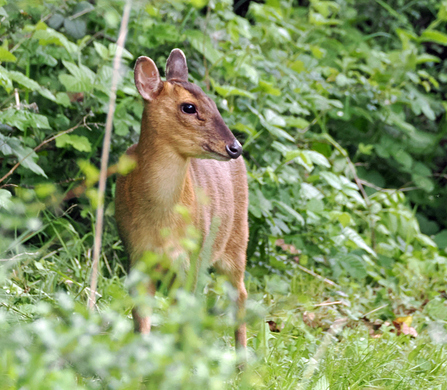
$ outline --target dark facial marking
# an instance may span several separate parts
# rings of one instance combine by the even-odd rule
[[[219,115],[220,116],[215,116],[212,118],[213,122],[213,126],[218,134],[220,135],[225,142],[232,142],[234,138],[233,134],[230,130],[226,125],[221,116]]]

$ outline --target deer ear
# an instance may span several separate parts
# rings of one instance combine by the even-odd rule
[[[160,77],[159,72],[153,60],[147,57],[143,56],[137,59],[134,70],[134,74],[135,84],[139,93],[144,99],[148,101],[152,101],[156,98],[163,87],[163,82]]]
[[[173,49],[171,52],[166,64],[166,78],[168,81],[172,79],[180,81],[188,81],[188,70],[187,65],[186,58],[182,50],[178,49]]]

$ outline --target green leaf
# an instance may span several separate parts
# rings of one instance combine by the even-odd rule
[[[58,29],[61,27],[64,22],[65,19],[64,16],[59,13],[55,13],[48,21],[48,25],[52,28],[57,30]]]
[[[368,246],[360,235],[354,230],[351,228],[347,227],[343,229],[342,234],[343,236],[351,241],[358,247],[365,250],[367,252],[375,257],[377,257],[376,253]]]
[[[66,93],[62,92],[58,92],[56,95],[56,99],[59,105],[61,105],[65,107],[67,107],[71,106],[70,98],[69,97]]]
[[[21,159],[21,165],[26,168],[29,169],[35,173],[42,176],[47,177],[47,176],[44,171],[36,162],[38,158],[37,154],[30,148],[24,147],[23,150],[18,150],[17,153],[20,161]]]
[[[75,64],[65,61],[63,61],[64,65],[70,72],[74,76],[62,74],[58,76],[60,81],[68,91],[73,92],[89,92],[93,90],[94,84],[95,74],[91,70],[84,66],[77,67]]]
[[[209,36],[205,36],[201,31],[197,30],[186,30],[185,33],[187,37],[193,48],[203,55],[204,55],[207,60],[214,64],[219,61],[223,54],[218,50],[214,47]]]
[[[435,235],[434,240],[438,247],[442,249],[447,250],[447,229],[442,230],[442,231]]]
[[[43,170],[36,162],[38,159],[38,157],[34,150],[28,147],[23,146],[21,142],[18,138],[13,137],[9,137],[3,136],[0,132],[0,151],[4,156],[12,155],[16,156],[19,162],[21,160],[21,165],[25,168],[32,170],[33,172],[42,176],[47,177]]]
[[[426,306],[424,310],[432,319],[436,320],[447,321],[447,305],[445,301],[441,300],[437,297],[437,298],[432,299]]]
[[[285,131],[269,124],[262,118],[261,121],[262,126],[267,129],[273,136],[286,139],[292,142],[294,142],[294,138],[291,136]]]
[[[306,152],[302,150],[296,160],[296,162],[304,167],[307,171],[311,172],[314,168],[312,161],[308,155],[304,153]]]
[[[425,30],[422,34],[420,38],[420,42],[433,42],[442,45],[447,46],[447,34],[434,30]]]
[[[245,90],[240,89],[229,85],[220,85],[213,83],[213,87],[218,94],[224,97],[227,97],[232,95],[239,96],[247,97],[248,98],[253,99],[257,98],[253,94]]]
[[[110,58],[112,58],[115,56],[116,52],[118,46],[114,43],[110,43],[108,46],[109,54]],[[127,50],[124,48],[122,48],[122,58],[125,59],[129,60],[133,60],[134,56]]]
[[[342,183],[338,177],[338,176],[334,174],[331,172],[321,172],[320,175],[329,185],[336,189],[341,190],[342,190]]]
[[[104,66],[101,66],[97,73],[97,76],[95,82],[95,88],[102,91],[107,94],[110,92],[112,76],[113,76],[113,68],[107,65],[102,65]]]
[[[64,26],[67,33],[71,36],[76,39],[82,39],[86,34],[86,22],[83,20],[78,18],[73,20],[69,20],[68,18],[64,20]]]
[[[264,112],[264,117],[267,122],[271,125],[273,126],[284,127],[286,126],[286,122],[283,117],[279,115],[274,111],[270,109],[265,109]]]
[[[354,254],[349,254],[340,257],[340,262],[343,267],[353,278],[360,279],[364,279],[367,275],[367,271],[365,266],[365,262],[363,261],[361,257]]]
[[[273,208],[272,204],[264,195],[260,189],[257,189],[256,192],[257,197],[260,206],[263,211],[269,211]]]
[[[190,2],[194,7],[198,9],[202,9],[208,2],[208,0],[190,0]]]
[[[324,212],[324,203],[321,199],[317,199],[313,198],[315,199],[311,199],[307,202],[306,209],[308,211],[310,211],[317,214]]]
[[[399,128],[403,131],[408,134],[414,133],[416,131],[415,127],[411,124],[407,122],[399,116],[394,113],[390,113],[388,119],[388,123],[393,124]]]
[[[122,136],[124,136],[128,134],[130,130],[130,126],[127,122],[126,120],[120,119],[118,119],[118,118],[114,120],[114,131],[117,135]]]
[[[256,130],[251,126],[238,122],[231,128],[240,132],[243,132],[251,136],[253,136],[257,134]]]
[[[41,29],[34,31],[33,38],[39,40],[39,44],[43,46],[54,44],[59,46],[63,46],[67,51],[67,52],[71,54],[75,54],[78,50],[78,46],[70,41],[62,34],[50,28],[44,29],[46,30]]]
[[[17,128],[23,131],[30,127],[34,128],[45,129],[49,129],[50,127],[47,117],[42,115],[36,114],[28,111],[22,110],[17,110],[13,108],[7,110],[0,113],[0,122]]]
[[[281,91],[273,86],[273,84],[259,79],[259,83],[257,87],[251,90],[251,92],[263,92],[269,94],[273,96],[279,96],[281,95]]]
[[[96,51],[100,56],[102,59],[107,61],[110,60],[109,54],[109,50],[102,44],[96,41],[94,41],[93,44]]]
[[[3,208],[7,210],[8,210],[12,209],[13,205],[13,203],[11,200],[12,194],[8,191],[4,189],[0,189],[0,209]]]
[[[296,211],[291,207],[283,202],[275,200],[273,202],[278,205],[282,208],[288,213],[292,216],[303,226],[305,222],[303,217]]]
[[[350,225],[352,220],[352,219],[349,213],[344,212],[340,214],[337,217],[338,220],[344,228]]]
[[[336,76],[336,77],[335,81],[338,86],[343,87],[344,87],[350,84],[353,84],[355,81],[345,76],[344,74],[340,73]]]
[[[0,84],[6,91],[8,94],[13,88],[12,81],[9,76],[9,72],[4,68],[1,65],[0,67]]]
[[[69,62],[64,60],[62,61],[64,65],[75,78],[82,80],[84,79],[89,81],[89,82],[93,84],[96,76],[94,72],[87,67],[83,65],[82,64],[78,66],[71,62]]]
[[[441,62],[440,58],[436,56],[424,53],[424,54],[419,55],[416,60],[416,64],[420,64],[428,62],[432,62],[437,63]]]
[[[416,186],[417,186],[425,191],[429,193],[433,191],[435,187],[434,181],[431,178],[417,174],[412,174],[412,179]]]
[[[269,131],[273,135],[277,137],[281,137],[293,142],[295,141],[294,138],[285,131],[269,123],[264,116],[257,111],[254,107],[248,106],[251,111],[258,116],[260,121],[261,125]],[[266,112],[270,120],[274,123],[281,125],[286,125],[285,120],[273,111],[274,110],[267,109]]]
[[[306,200],[315,198],[317,199],[321,199],[324,197],[322,193],[315,187],[311,184],[307,183],[301,183],[300,195],[302,199]]]
[[[330,168],[331,166],[329,162],[325,156],[315,151],[309,150],[305,150],[304,149],[303,154],[308,157],[314,164]]]
[[[284,118],[286,122],[287,126],[291,127],[295,127],[301,129],[303,129],[309,126],[310,124],[308,121],[302,118],[296,117],[286,116],[288,117],[284,117]]]
[[[83,152],[91,152],[91,146],[90,142],[87,137],[83,136],[76,135],[70,134],[64,134],[56,138],[56,146],[60,148],[66,148],[67,146],[71,146],[77,150]]]
[[[33,91],[37,90],[41,88],[39,84],[22,73],[21,72],[13,71],[9,71],[10,78],[14,81],[15,81],[24,87],[28,89]]]
[[[16,62],[17,58],[10,52],[6,49],[0,46],[0,62]]]
[[[410,154],[409,154],[402,149],[399,149],[394,155],[395,160],[399,163],[408,171],[410,171],[413,164],[413,160]]]
[[[297,60],[295,61],[294,61],[289,64],[289,68],[293,70],[298,73],[300,73],[306,70],[306,68],[303,61]]]
[[[285,159],[284,163],[285,163],[289,162],[298,157],[302,154],[302,150],[296,149],[298,150],[287,151],[285,155]]]
[[[36,91],[42,96],[54,102],[58,101],[57,100],[53,93],[46,88],[42,87]]]

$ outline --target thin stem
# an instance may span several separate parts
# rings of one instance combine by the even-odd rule
[[[125,41],[127,33],[128,22],[131,9],[131,0],[127,0],[123,11],[123,15],[117,42],[117,48],[114,61],[111,90],[110,92],[109,107],[106,124],[101,161],[101,165],[98,195],[98,206],[96,212],[95,234],[90,293],[90,298],[88,304],[89,309],[94,309],[96,301],[96,292],[98,277],[99,260],[100,256],[102,241],[104,210],[104,197],[106,185],[108,163],[110,148],[112,128],[112,123],[114,115],[116,100],[116,93],[118,84],[120,77],[119,70]]]

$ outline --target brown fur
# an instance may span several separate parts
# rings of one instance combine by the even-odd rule
[[[183,65],[179,50],[175,49],[168,60],[168,69],[177,78],[163,82],[157,79],[158,71],[151,60],[140,57],[135,68],[136,85],[145,100],[139,143],[129,148],[127,153],[136,159],[138,167],[129,174],[118,178],[116,189],[116,219],[119,231],[132,265],[139,260],[145,251],[165,252],[174,257],[182,250],[178,240],[184,235],[186,221],[175,210],[176,205],[182,205],[188,208],[194,225],[201,233],[204,241],[209,234],[212,220],[217,217],[220,223],[214,242],[211,261],[217,270],[227,276],[238,292],[238,317],[242,321],[247,293],[245,289],[244,280],[248,234],[248,194],[245,165],[242,157],[230,160],[225,148],[234,142],[234,136],[225,124],[214,102],[206,96],[200,88],[185,81],[184,67],[187,73],[186,60]],[[134,312],[135,327],[143,333],[150,333],[150,318],[139,315],[137,308]],[[246,347],[245,323],[236,330],[236,341],[238,346]],[[195,104],[197,115],[189,115],[182,112],[179,106],[183,103]],[[200,201],[200,191],[205,193],[209,201],[204,203]],[[166,237],[159,232],[169,228],[170,234]],[[153,293],[153,287],[147,287]]]

